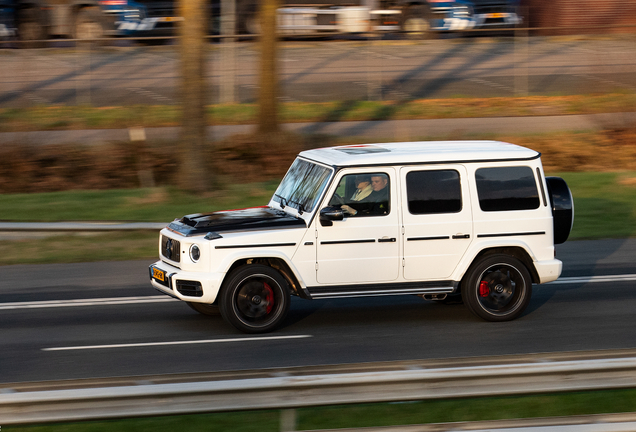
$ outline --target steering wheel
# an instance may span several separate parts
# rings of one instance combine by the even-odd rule
[[[344,199],[339,195],[336,192],[332,198],[330,205],[344,205],[345,203]]]

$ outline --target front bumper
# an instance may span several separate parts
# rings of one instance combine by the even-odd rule
[[[149,271],[150,281],[153,287],[165,294],[183,301],[210,304],[215,301],[225,274],[223,273],[209,273],[187,272],[183,271],[178,268],[161,261],[157,261],[149,266]]]

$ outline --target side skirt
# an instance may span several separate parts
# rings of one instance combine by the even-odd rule
[[[310,299],[321,299],[340,298],[397,295],[438,294],[447,294],[455,292],[459,283],[456,281],[430,281],[428,282],[390,283],[328,286],[321,286],[307,287],[306,290]]]

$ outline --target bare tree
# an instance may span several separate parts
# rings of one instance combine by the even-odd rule
[[[182,121],[181,135],[179,141],[179,154],[180,160],[177,183],[180,189],[195,192],[204,192],[211,183],[212,177],[207,169],[208,154],[206,134],[207,125],[205,108],[208,94],[205,77],[206,39],[209,10],[207,0],[179,0],[179,16],[184,17],[179,27],[179,45],[181,81],[180,89],[181,95]]]
[[[260,83],[259,103],[258,126],[258,133],[265,135],[270,135],[279,131],[278,116],[278,105],[277,101],[278,91],[277,58],[277,24],[276,22],[279,0],[261,0],[260,5],[260,15],[261,33],[260,38],[261,60]]]

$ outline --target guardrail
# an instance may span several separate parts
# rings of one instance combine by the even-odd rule
[[[513,356],[491,359],[487,365],[480,359],[459,363],[455,360],[431,362],[400,362],[314,369],[303,372],[302,368],[268,370],[259,372],[225,373],[197,376],[192,375],[156,377],[156,381],[141,378],[55,383],[4,384],[0,388],[0,424],[7,425],[160,415],[263,409],[277,409],[288,410],[301,407],[465,397],[491,396],[636,387],[636,351],[622,351],[613,358],[606,358],[607,354],[577,355],[550,354],[521,357]],[[445,361],[453,366],[444,367]],[[74,384],[78,388],[67,388]]]

